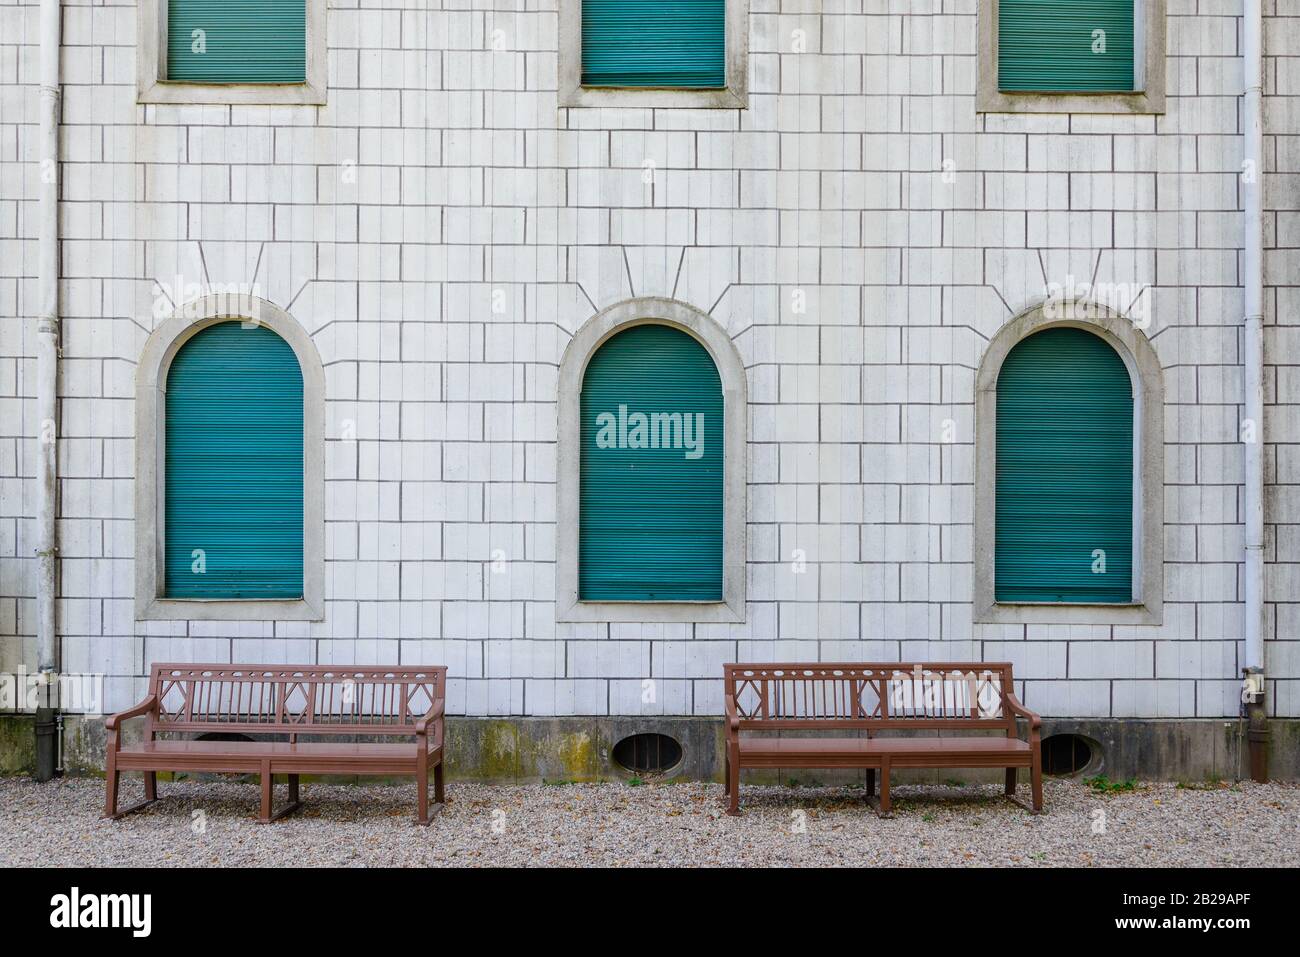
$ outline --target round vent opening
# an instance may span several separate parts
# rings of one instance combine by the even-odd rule
[[[656,733],[639,733],[624,738],[616,743],[612,751],[613,760],[625,770],[638,774],[654,774],[666,772],[681,762],[683,751],[681,744],[668,735]]]
[[[1094,742],[1080,735],[1074,734],[1054,734],[1041,741],[1042,764],[1043,772],[1050,775],[1070,775],[1082,772],[1092,763],[1094,755]]]

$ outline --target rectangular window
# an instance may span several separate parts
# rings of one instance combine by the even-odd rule
[[[137,65],[137,99],[138,103],[310,105],[324,105],[327,67],[326,30],[328,0],[139,0],[136,7],[138,28]]]
[[[1135,77],[1135,0],[1000,0],[998,33],[1000,91],[1041,92],[1131,92],[1141,87],[1142,76]]]
[[[744,109],[747,105],[748,0],[559,0],[559,100],[563,107],[698,108]]]
[[[725,88],[726,49],[725,38],[726,0],[582,0],[582,85],[592,87],[617,87],[698,89]]]
[[[167,80],[211,83],[303,83],[306,78],[306,0],[168,0],[167,37]]]
[[[1020,112],[1118,114],[1160,114],[1165,110],[1167,0],[980,0],[978,7],[979,50],[977,104],[978,112]]]

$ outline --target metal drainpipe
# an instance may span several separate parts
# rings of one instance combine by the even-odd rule
[[[1251,777],[1257,781],[1267,781],[1268,740],[1263,629],[1264,617],[1264,507],[1263,449],[1264,445],[1263,338],[1263,275],[1262,186],[1263,174],[1262,85],[1262,32],[1263,20],[1261,0],[1244,0],[1243,45],[1244,87],[1243,117],[1244,129],[1243,203],[1244,207],[1244,295],[1243,366],[1245,386],[1245,419],[1255,434],[1243,435],[1245,458],[1245,652],[1242,698],[1248,722],[1248,745]]]
[[[39,313],[36,320],[38,439],[37,591],[36,612],[39,694],[36,712],[36,780],[45,782],[55,776],[58,759],[58,686],[59,656],[55,601],[57,565],[57,396],[59,353],[59,126],[61,106],[60,72],[61,0],[40,0],[40,100]]]

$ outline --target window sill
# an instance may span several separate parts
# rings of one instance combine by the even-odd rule
[[[725,601],[683,602],[667,601],[662,602],[642,601],[576,601],[566,607],[557,607],[557,622],[715,623],[740,623],[744,621],[744,610]]]
[[[324,86],[308,82],[287,84],[219,84],[160,81],[139,88],[137,101],[142,104],[210,105],[323,105],[327,102]]]
[[[174,599],[158,597],[147,601],[137,608],[136,620],[254,621],[286,620],[299,621],[320,621],[324,619],[323,610],[304,599],[241,599],[223,600],[201,599]]]
[[[1123,114],[1134,115],[1161,114],[1165,113],[1165,97],[1163,91],[1103,93],[1057,93],[1007,92],[981,89],[977,97],[976,112],[981,113]]]
[[[563,92],[559,101],[559,106],[583,108],[649,108],[746,109],[748,105],[746,91],[731,88],[709,89],[614,88],[577,86]]]
[[[1162,605],[1158,602],[1137,602],[1112,604],[1064,603],[995,602],[981,609],[977,606],[973,621],[978,624],[1057,624],[1080,625],[1158,625],[1162,623]]]

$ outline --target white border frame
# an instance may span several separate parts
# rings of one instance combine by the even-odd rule
[[[161,104],[213,104],[322,105],[326,103],[327,71],[326,27],[328,16],[328,0],[306,0],[306,59],[305,82],[284,84],[216,84],[166,80],[167,23],[166,0],[138,0],[136,9],[138,29],[137,58],[137,102]]]
[[[205,620],[209,621],[322,620],[324,616],[324,371],[311,336],[288,313],[268,301],[248,295],[208,295],[186,305],[152,332],[142,351],[136,375],[136,558],[136,620]],[[165,473],[159,464],[165,461],[165,397],[168,369],[178,350],[196,334],[218,322],[238,320],[264,325],[285,340],[294,351],[302,373],[304,410],[303,429],[303,594],[302,599],[176,599],[163,597],[165,530]]]
[[[581,327],[567,346],[561,363],[558,382],[556,618],[558,622],[736,623],[745,621],[747,556],[746,551],[747,493],[747,381],[743,363],[728,333],[706,314],[685,303],[657,296],[625,300],[600,312]],[[723,599],[719,601],[580,601],[578,595],[580,502],[580,402],[583,379],[591,357],[611,336],[643,323],[665,325],[689,334],[707,350],[719,373],[724,399],[724,454]]]
[[[1082,624],[1161,624],[1163,613],[1164,558],[1164,439],[1163,374],[1159,360],[1148,339],[1131,321],[1094,302],[1055,303],[1049,316],[1046,303],[1038,304],[1008,322],[989,343],[977,372],[973,562],[974,621],[978,623]],[[995,600],[996,516],[996,386],[1003,362],[1014,346],[1035,332],[1054,327],[1074,327],[1093,333],[1113,347],[1128,368],[1134,397],[1134,537],[1133,600],[1130,604],[999,602]]]
[[[1078,93],[1002,92],[998,86],[998,20],[999,0],[980,0],[978,11],[978,48],[976,112],[1029,113],[1156,114],[1165,113],[1166,85],[1167,0],[1135,0],[1145,11],[1145,17],[1135,19],[1135,86],[1141,87],[1132,92]],[[1139,84],[1136,74],[1139,55],[1144,63],[1143,81]]]
[[[630,88],[583,87],[581,83],[582,67],[582,0],[559,0],[558,73],[559,105],[563,107],[700,108],[727,109],[745,109],[748,105],[748,52],[750,0],[726,0],[725,45],[725,87],[717,89]]]

